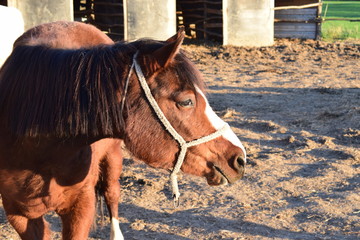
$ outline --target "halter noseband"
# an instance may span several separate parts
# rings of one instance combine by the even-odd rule
[[[176,164],[171,172],[170,176],[170,180],[171,188],[174,200],[174,205],[177,206],[179,205],[179,198],[180,194],[178,186],[177,177],[177,173],[179,172],[182,165],[188,148],[194,146],[204,143],[208,142],[222,135],[227,130],[231,127],[226,123],[219,129],[215,132],[201,138],[187,142],[173,127],[164,114],[157,103],[153,96],[140,67],[136,59],[138,55],[138,50],[133,57],[133,62],[130,68],[126,83],[125,84],[125,92],[127,92],[128,82],[133,69],[134,68],[139,81],[142,88],[144,92],[146,97],[161,123],[170,134],[178,143],[180,146],[180,152],[177,158]],[[121,106],[123,107],[124,102]]]

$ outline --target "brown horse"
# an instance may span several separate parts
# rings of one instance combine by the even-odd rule
[[[114,43],[107,35],[92,25],[76,22],[57,21],[49,23],[42,24],[28,30],[15,41],[14,48],[18,46],[25,45],[33,46],[38,45],[43,45],[53,48],[70,49],[74,49],[97,46],[97,45],[106,44],[110,45]],[[97,190],[104,195],[105,200],[109,213],[111,221],[111,232],[110,239],[121,239],[122,235],[118,221],[118,203],[120,196],[120,187],[119,180],[122,169],[122,153],[120,148],[121,140],[108,138],[100,140],[90,145],[92,152],[98,154],[93,154],[94,162],[99,162],[101,175],[97,184]]]
[[[179,49],[183,39],[183,32],[179,33],[164,42],[146,40],[72,50],[50,48],[46,46],[17,46],[0,70],[0,189],[3,200],[3,204],[9,221],[23,239],[49,239],[49,230],[43,216],[47,212],[53,210],[60,215],[63,225],[63,239],[86,239],[94,216],[95,200],[94,188],[98,180],[103,146],[93,147],[93,143],[109,137],[124,140],[127,147],[133,155],[154,167],[172,169],[176,173],[178,168],[187,173],[206,177],[209,184],[216,185],[234,182],[243,176],[245,161],[245,150],[236,136],[227,126],[211,109],[204,95],[203,81],[198,70]]]

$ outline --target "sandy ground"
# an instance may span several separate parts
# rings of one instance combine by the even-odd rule
[[[313,41],[279,40],[273,47],[245,48],[187,44],[183,47],[201,70],[208,86],[209,100],[216,111],[230,124],[245,146],[248,152],[248,163],[244,179],[230,186],[218,187],[207,186],[205,179],[184,175],[180,178],[181,206],[175,209],[169,197],[168,172],[150,168],[137,161],[126,159],[124,172],[120,180],[122,187],[122,198],[119,203],[121,228],[126,239],[148,239],[171,240],[200,239],[310,239],[360,239],[360,43],[329,43]],[[19,239],[7,223],[3,210],[0,206],[0,239]],[[97,228],[91,235],[92,239],[109,239],[109,226]],[[55,232],[54,239],[59,239],[60,223],[55,215],[49,214],[47,218]]]

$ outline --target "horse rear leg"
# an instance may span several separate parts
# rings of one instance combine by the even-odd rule
[[[76,194],[77,198],[74,204],[68,208],[58,211],[57,212],[61,218],[63,227],[62,230],[62,240],[84,240],[88,239],[89,232],[95,215],[95,193],[94,189],[89,187],[85,190],[84,188],[80,193]]]
[[[14,204],[12,204],[3,197],[3,205],[9,222],[20,236],[22,240],[50,240],[51,233],[48,224],[42,216],[38,218],[30,219],[24,216],[23,215]]]
[[[103,192],[105,200],[108,210],[110,214],[111,222],[111,231],[110,240],[120,240],[124,239],[119,226],[118,215],[118,206],[120,195],[120,185],[119,180],[122,170],[122,155],[120,142],[117,141],[108,152],[106,156],[101,162],[101,173],[102,177],[100,181],[101,191]]]

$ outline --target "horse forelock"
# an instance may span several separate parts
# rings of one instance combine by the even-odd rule
[[[179,78],[186,82],[188,84],[192,86],[192,91],[193,89],[196,93],[196,88],[200,89],[204,92],[206,92],[206,87],[202,76],[200,72],[190,60],[183,52],[181,52],[176,59],[179,63],[177,67],[176,68],[176,72]]]
[[[123,81],[128,71],[128,65],[131,60],[128,55],[128,51],[134,51],[133,47],[127,44],[119,44],[115,47],[105,46],[90,49],[68,50],[51,49],[43,46],[17,46],[0,71],[0,114],[1,120],[15,135],[22,136],[55,135],[60,137],[86,135],[96,136],[100,134],[113,136],[116,132],[121,132],[123,123],[120,107],[119,95],[123,88]]]

